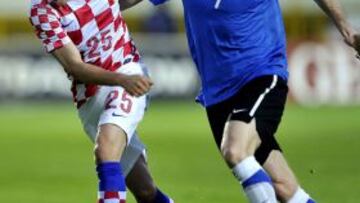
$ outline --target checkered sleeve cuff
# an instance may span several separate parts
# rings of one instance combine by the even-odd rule
[[[62,27],[61,22],[60,24],[60,19],[56,13],[52,8],[44,6],[38,6],[32,8],[30,14],[30,21],[35,29],[37,36],[41,41],[46,51],[49,53],[53,51],[62,47],[71,41],[67,34]]]

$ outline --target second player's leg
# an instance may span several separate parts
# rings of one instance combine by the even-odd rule
[[[228,100],[208,108],[207,111],[210,124],[216,141],[221,150],[223,157],[231,168],[233,173],[242,185],[247,196],[252,203],[263,202],[277,202],[274,188],[270,177],[261,166],[268,156],[272,149],[276,149],[276,142],[272,139],[279,123],[282,113],[287,91],[286,83],[275,76],[266,76],[256,79],[250,82],[233,97]],[[218,144],[221,139],[221,145]]]
[[[231,120],[226,123],[225,126],[221,148],[221,153],[236,177],[240,181],[249,200],[253,203],[258,203],[262,202],[275,203],[277,202],[275,192],[273,187],[271,184],[271,180],[261,166],[255,159],[254,154],[256,150],[261,143],[261,141],[256,131],[255,118],[249,123],[235,120]]]
[[[148,203],[148,202],[152,203],[152,200],[156,199],[155,198],[157,189],[148,169],[146,165],[145,158],[141,155],[126,178],[126,183],[128,187],[135,197],[138,203]]]
[[[173,200],[172,200],[158,189],[152,178],[148,167],[145,159],[143,155],[141,155],[126,178],[126,183],[128,187],[135,197],[138,203],[173,203]]]
[[[263,166],[272,178],[275,189],[280,202],[285,203],[314,203],[310,196],[302,189],[298,183],[296,178],[293,172],[287,163],[285,158],[282,153],[278,150],[273,150],[270,154]]]
[[[298,187],[298,184],[296,178],[294,174],[288,165],[284,157],[281,152],[277,150],[273,150],[266,161],[263,166],[266,171],[268,172],[271,177],[273,181],[274,187],[276,191],[277,195],[281,202],[287,202],[293,195],[296,191]]]

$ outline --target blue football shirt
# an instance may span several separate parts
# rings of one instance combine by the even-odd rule
[[[195,63],[201,79],[202,88],[197,100],[205,106],[209,106],[225,100],[237,93],[244,85],[255,78],[266,75],[271,75],[275,74],[287,80],[288,76],[286,54],[286,40],[281,11],[278,0],[183,0],[184,13],[187,37],[191,54]]]

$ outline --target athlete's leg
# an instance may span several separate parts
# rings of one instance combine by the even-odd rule
[[[277,150],[273,150],[270,154],[263,166],[272,178],[277,195],[280,201],[284,203],[309,203],[313,202],[307,193],[302,189],[301,189],[293,172],[287,163],[281,151]]]
[[[102,112],[98,120],[99,132],[95,141],[96,146],[95,151],[96,159],[98,164],[97,168],[100,181],[100,195],[99,202],[104,203],[108,201],[112,203],[124,203],[126,198],[125,173],[125,167],[129,169],[129,166],[121,166],[120,163],[125,147],[130,144],[138,123],[142,120],[146,106],[146,95],[139,97],[131,97],[122,87],[116,86],[112,87],[108,86],[102,86],[98,91],[96,98],[100,101],[96,102],[102,107]],[[118,70],[120,73],[129,75],[136,74],[144,74],[141,64],[135,63],[128,63]]]
[[[281,148],[276,140],[275,135],[281,120],[284,110],[288,88],[285,82],[280,80],[278,84],[273,91],[270,91],[268,95],[264,99],[255,116],[256,118],[256,125],[257,131],[261,138],[262,142],[261,146],[256,150],[256,158],[268,173],[271,176],[277,196],[281,202],[300,203],[307,203],[308,201],[312,201],[306,193],[300,188],[295,176],[285,159],[281,151]]]
[[[152,178],[145,159],[143,155],[141,155],[126,178],[126,183],[128,187],[135,197],[138,203],[174,203],[171,199],[160,191],[156,186]]]
[[[265,202],[263,201],[277,202],[275,193],[269,176],[261,166],[264,162],[273,147],[277,144],[271,141],[278,124],[281,117],[286,97],[287,89],[286,83],[282,81],[276,76],[264,76],[250,82],[233,97],[228,100],[207,108],[208,117],[216,142],[229,166],[232,167],[234,173],[243,186],[251,202]]]
[[[249,124],[239,121],[228,121],[225,125],[223,138],[221,146],[221,151],[224,158],[230,168],[232,168],[238,163],[248,157],[254,155],[256,149],[260,145],[261,141],[256,132],[255,128],[254,121]]]
[[[272,178],[277,195],[282,202],[285,202],[290,199],[297,189],[298,188],[298,184],[295,176],[285,160],[281,152],[277,150],[273,150],[266,161],[263,166]]]
[[[112,124],[104,124],[99,127],[99,132],[96,138],[95,143],[95,157],[97,166],[97,170],[99,181],[99,203],[116,202],[116,203],[125,202],[126,198],[126,188],[124,175],[123,175],[119,159],[122,155],[127,144],[127,137],[125,132],[120,128]]]
[[[133,167],[126,179],[126,183],[129,189],[134,195],[138,203],[147,202],[151,202],[155,197],[156,191],[156,187],[151,176],[150,175],[145,163],[143,156],[140,156],[138,160]]]
[[[264,202],[275,203],[277,202],[274,189],[271,183],[271,179],[266,173],[258,162],[254,159],[254,154],[261,141],[256,131],[255,121],[254,119],[249,123],[233,120],[228,121],[225,126],[221,149],[222,154],[229,167],[232,168],[234,174],[242,184],[242,185],[247,196],[252,203],[257,203]]]

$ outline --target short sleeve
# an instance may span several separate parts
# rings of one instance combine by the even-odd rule
[[[56,11],[49,7],[45,6],[36,6],[31,8],[30,15],[30,21],[35,29],[37,37],[41,40],[45,50],[49,53],[53,51],[62,47],[71,41],[62,26],[60,22],[60,18],[56,15]]]

